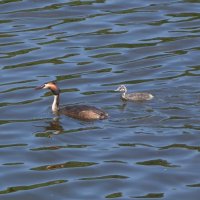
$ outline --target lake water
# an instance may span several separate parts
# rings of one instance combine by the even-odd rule
[[[85,1],[61,0],[0,0],[0,120],[0,199],[7,200],[27,199],[32,200],[73,200],[132,199],[199,200],[200,192],[200,123],[200,86],[199,82],[200,70],[200,2],[196,0],[138,0],[134,1],[114,0],[89,0]],[[35,91],[35,87],[51,80],[56,80],[62,92],[61,104],[83,104],[93,105],[105,110],[110,116],[108,120],[92,122],[82,122],[65,116],[55,117],[51,111],[52,96],[50,92],[45,90]],[[113,91],[121,84],[125,84],[130,92],[143,91],[150,91],[155,97],[152,101],[142,102],[123,102],[120,98],[120,94]]]

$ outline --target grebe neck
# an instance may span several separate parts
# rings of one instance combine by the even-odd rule
[[[58,94],[59,95],[54,95],[54,100],[52,106],[52,111],[54,112],[58,112],[59,111],[59,107],[60,95]]]
[[[125,98],[126,96],[126,92],[123,92],[122,94],[122,98]]]
[[[122,98],[125,98],[126,96],[127,91],[126,86],[122,94]]]

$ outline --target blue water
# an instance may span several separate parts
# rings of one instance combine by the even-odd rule
[[[200,164],[200,127],[199,123],[200,113],[200,94],[199,79],[200,71],[199,58],[200,20],[199,9],[200,5],[199,1],[183,0],[179,1],[147,0],[126,1],[118,0],[75,1],[53,0],[40,1],[30,0],[1,0],[0,5],[0,112],[0,169],[1,173],[0,194],[0,199],[58,200],[119,199],[166,199],[199,200],[200,190],[200,176],[199,172]],[[35,87],[51,80],[56,80],[62,92],[61,99],[61,104],[86,104],[96,106],[105,110],[110,116],[108,120],[92,122],[84,122],[64,116],[57,117],[51,112],[52,94],[46,90],[34,91]],[[121,84],[125,84],[129,92],[146,91],[151,92],[155,97],[152,101],[142,102],[123,102],[114,90]]]

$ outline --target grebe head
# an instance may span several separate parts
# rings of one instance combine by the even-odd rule
[[[127,91],[127,89],[125,85],[121,85],[114,91],[120,91],[118,92],[126,93]]]
[[[51,81],[51,82],[44,83],[43,85],[36,87],[37,91],[39,89],[47,89],[51,90],[51,92],[55,95],[59,95],[60,91],[60,90],[56,84],[56,82],[55,81]]]

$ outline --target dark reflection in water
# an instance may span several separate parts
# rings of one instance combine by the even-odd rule
[[[0,199],[43,199],[76,199],[168,199],[199,200],[200,179],[199,174],[199,154],[200,150],[199,141],[200,96],[199,81],[200,68],[199,63],[199,33],[200,29],[199,2],[194,0],[169,1],[155,0],[126,1],[118,0],[59,1],[11,0],[1,0],[0,5],[0,66],[1,72],[0,81],[0,139],[1,170]],[[110,116],[108,120],[93,122],[83,122],[63,116],[54,116],[51,112],[52,95],[48,92],[34,90],[35,86],[51,80],[56,80],[62,91],[61,104],[89,104],[106,110]],[[125,102],[120,99],[120,95],[113,91],[121,84],[125,84],[131,92],[146,91],[151,92],[155,97],[152,101],[144,102]]]
[[[41,133],[36,133],[36,137],[49,137],[53,134],[59,134],[63,133],[64,129],[61,124],[58,117],[54,117],[52,121],[48,122],[47,121],[47,126],[45,126],[45,131]]]
[[[28,186],[21,186],[11,187],[6,190],[0,192],[0,194],[4,194],[16,192],[21,190],[23,190],[21,191],[34,189],[47,186],[51,186],[51,185],[64,183],[67,181],[63,180],[58,180],[56,181],[52,181],[50,182],[37,184]]]

